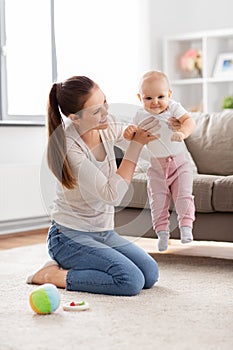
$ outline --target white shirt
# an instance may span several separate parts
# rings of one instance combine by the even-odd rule
[[[160,138],[156,140],[149,142],[147,146],[146,146],[149,151],[151,157],[166,157],[178,154],[185,151],[185,147],[184,142],[177,142],[171,141],[171,139],[173,132],[168,126],[168,120],[170,117],[174,117],[178,119],[185,114],[188,113],[181,105],[181,104],[174,101],[175,100],[170,100],[167,109],[163,112],[157,115],[153,115],[142,108],[140,108],[134,118],[134,123],[137,125],[144,120],[151,116],[159,120],[161,128],[155,134],[160,134]]]
[[[116,174],[117,169],[114,151],[114,145],[123,141],[123,131],[125,127],[124,123],[117,122],[113,116],[108,116],[109,124],[107,129],[99,131],[106,153],[106,159],[102,162],[97,161],[91,151],[84,142],[75,128],[72,122],[68,122],[65,131],[66,135],[68,160],[78,185],[73,189],[69,190],[64,187],[57,181],[56,196],[51,213],[51,218],[61,225],[77,230],[88,232],[92,231],[96,232],[114,229],[114,206],[119,205],[128,189],[129,185],[120,175]]]

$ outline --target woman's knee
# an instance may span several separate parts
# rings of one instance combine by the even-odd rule
[[[143,288],[145,284],[145,279],[143,274],[135,265],[135,269],[129,269],[126,274],[128,275],[124,274],[119,278],[117,279],[116,283],[120,283],[120,295],[125,296],[133,296],[139,294]]]
[[[152,259],[144,275],[145,279],[145,283],[143,288],[148,289],[152,287],[158,281],[159,275],[159,271],[157,262],[153,259]]]
[[[154,286],[154,284],[158,281],[159,275],[159,271],[157,262],[152,258],[147,262],[147,268],[142,273],[142,271],[138,269],[140,273],[138,274],[134,273],[134,275],[132,275],[133,279],[131,286],[131,290],[132,294],[130,295],[135,295],[139,293],[142,289],[149,289]]]

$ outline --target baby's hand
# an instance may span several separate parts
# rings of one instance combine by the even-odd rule
[[[171,141],[180,142],[184,140],[185,138],[185,137],[184,133],[180,132],[176,131],[178,132],[174,132],[171,138]]]
[[[125,130],[123,134],[124,138],[128,140],[132,140],[138,128],[134,125],[129,125]]]

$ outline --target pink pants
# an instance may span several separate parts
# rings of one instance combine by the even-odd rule
[[[195,219],[195,215],[194,198],[192,194],[193,176],[191,167],[189,161],[186,159],[185,154],[182,153],[175,156],[164,158],[153,158],[147,172],[148,181],[147,182],[147,187],[149,200],[151,211],[153,227],[156,232],[163,230],[169,231],[169,208],[171,195],[178,215],[179,227],[184,226],[192,227]]]

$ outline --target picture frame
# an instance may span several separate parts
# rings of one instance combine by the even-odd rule
[[[222,53],[217,56],[217,58],[216,63],[214,68],[213,77],[222,78],[233,77],[233,52],[231,53]]]

